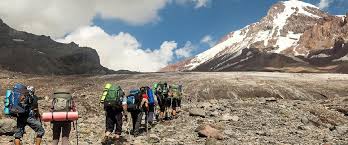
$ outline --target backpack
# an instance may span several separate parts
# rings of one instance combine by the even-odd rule
[[[53,112],[68,112],[72,110],[72,96],[69,90],[65,89],[58,89],[54,92],[53,97],[52,104],[52,108]]]
[[[180,98],[181,96],[182,95],[180,89],[181,91],[180,85],[171,85],[170,87],[170,91],[172,95],[173,98]]]
[[[27,94],[28,92],[26,86],[18,83],[14,85],[13,89],[10,94],[8,98],[9,103],[8,106],[9,110],[9,114],[13,114],[11,115],[25,113],[27,110],[23,101],[25,101],[25,98],[21,98],[21,96],[25,96],[29,95]]]
[[[7,88],[4,101],[4,114],[6,115],[10,115],[10,99],[9,98],[12,92],[9,88],[8,90]]]
[[[149,87],[145,88],[147,89],[148,101],[150,105],[154,105],[155,103],[154,95],[152,89]]]
[[[123,92],[120,86],[111,85],[109,89],[106,92],[105,98],[103,102],[104,102],[104,106],[107,107],[117,107],[121,106],[121,97],[123,97]]]
[[[158,85],[158,89],[156,90],[158,90],[160,94],[164,95],[168,95],[169,90],[168,89],[167,83],[161,83],[161,81]]]
[[[127,97],[127,103],[128,109],[132,110],[140,108],[139,107],[139,105],[141,101],[140,90],[138,89],[133,89],[133,91],[132,89]]]

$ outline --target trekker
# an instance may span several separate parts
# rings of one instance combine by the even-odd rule
[[[127,111],[130,112],[132,120],[132,129],[131,134],[135,136],[138,136],[140,132],[139,131],[143,114],[142,109],[140,106],[141,103],[143,99],[139,89],[132,89],[127,97]]]
[[[70,89],[60,88],[55,90],[53,94],[53,98],[51,108],[51,112],[76,112],[76,106],[74,101]],[[71,130],[72,123],[73,122],[68,120],[66,121],[52,121],[51,123],[53,127],[52,128],[53,136],[52,145],[58,145],[60,137],[61,135],[62,137],[62,145],[69,145],[69,138]]]
[[[35,119],[40,120],[41,120],[41,116],[39,111],[38,102],[38,98],[35,94],[35,88],[32,86],[28,86],[27,89],[29,92],[29,96],[30,94],[31,100],[32,102],[30,106],[31,108],[30,112],[30,116],[33,116]]]
[[[101,98],[101,103],[103,103],[106,116],[106,127],[104,141],[102,142],[105,142],[110,139],[119,139],[122,132],[122,116],[123,118],[122,111],[128,112],[127,111],[127,96],[126,98],[124,92],[120,87],[109,83],[105,85],[103,94]],[[115,133],[115,136],[112,136],[112,133]]]
[[[148,114],[146,118],[148,120],[146,120],[149,124],[150,126],[148,127],[152,127],[154,124],[155,113],[157,104],[158,104],[158,100],[156,95],[154,93],[153,89],[147,86],[146,89],[148,97]]]
[[[170,103],[171,111],[172,112],[170,112],[174,119],[176,117],[177,113],[177,108],[178,108],[180,104],[179,103],[181,99],[182,94],[181,93],[181,86],[179,85],[170,85],[169,90],[169,96],[168,98],[172,101],[168,103]]]
[[[26,125],[30,126],[37,134],[35,141],[35,145],[40,145],[45,132],[44,127],[43,129],[41,122],[36,118],[40,118],[40,115],[38,111],[38,106],[37,99],[33,99],[34,97],[30,95],[29,91],[25,85],[20,84],[16,84],[14,87],[10,96],[10,111],[11,115],[17,117],[17,129],[14,135],[15,139],[14,141],[15,145],[21,145],[21,137],[22,139],[24,132],[25,134],[25,129]],[[30,87],[30,91],[34,96],[34,89]]]
[[[154,84],[155,93],[154,93],[157,98],[158,104],[160,108],[160,112],[158,118],[161,122],[165,117],[165,113],[167,108],[168,90],[168,86],[166,82],[162,83],[164,82],[159,82],[158,84]]]

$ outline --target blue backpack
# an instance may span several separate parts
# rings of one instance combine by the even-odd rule
[[[4,114],[6,115],[10,115],[10,103],[9,98],[12,92],[12,91],[8,89],[7,91],[6,89],[6,93],[4,101]]]
[[[18,114],[25,113],[26,111],[25,107],[21,103],[20,97],[21,97],[23,92],[27,89],[26,86],[18,83],[19,84],[15,84],[11,93],[9,96],[9,110],[10,114]]]
[[[149,105],[154,105],[155,103],[154,95],[152,89],[149,87],[148,86],[147,93],[147,94],[149,98],[148,97]]]
[[[127,97],[127,101],[128,109],[136,109],[140,106],[138,106],[140,103],[141,102],[140,97],[140,90],[138,89],[133,89],[133,91],[132,89]]]

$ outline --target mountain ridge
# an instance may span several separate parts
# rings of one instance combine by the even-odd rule
[[[258,22],[249,25],[239,30],[231,32],[222,38],[218,44],[211,48],[199,54],[192,58],[185,60],[185,66],[182,62],[172,65],[170,65],[160,70],[161,71],[175,70],[176,71],[243,71],[243,65],[253,65],[251,64],[245,64],[245,60],[248,60],[247,56],[241,57],[243,50],[253,48],[260,52],[272,55],[280,55],[294,59],[298,65],[293,67],[309,67],[320,72],[316,65],[312,65],[306,60],[308,60],[307,56],[315,51],[329,48],[332,49],[338,39],[346,40],[348,37],[346,34],[348,25],[346,25],[347,17],[345,16],[334,16],[322,11],[315,6],[301,1],[293,0],[288,1],[282,1],[275,4],[270,8],[265,17],[264,17]],[[264,65],[265,69],[254,68],[249,68],[250,71],[270,71],[265,68],[273,66]],[[230,60],[234,59],[233,63],[239,62],[234,58],[239,58],[240,63],[236,65],[230,64],[232,63],[227,64],[224,62],[231,62]],[[333,70],[323,72],[336,72]],[[282,64],[277,68],[281,69]],[[213,66],[210,64],[216,64]],[[326,64],[331,65],[331,63]]]
[[[15,72],[29,73],[34,74],[60,74],[64,75],[69,74],[102,74],[115,73],[115,71],[110,70],[102,66],[100,63],[99,57],[97,53],[94,49],[86,47],[80,47],[74,43],[65,44],[54,41],[48,36],[41,35],[41,36],[36,35],[22,31],[18,31],[10,27],[0,19],[0,64],[1,68]]]

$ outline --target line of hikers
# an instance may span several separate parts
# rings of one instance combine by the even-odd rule
[[[131,117],[133,128],[131,132],[132,135],[137,136],[140,134],[140,127],[143,116],[145,113],[145,130],[147,131],[154,123],[154,118],[158,121],[162,121],[166,119],[172,119],[176,117],[177,108],[181,108],[182,89],[182,85],[169,85],[165,82],[154,83],[152,88],[145,86],[133,89],[126,95],[120,86],[109,83],[105,85],[100,101],[104,106],[106,121],[104,143],[111,139],[119,139],[122,132],[122,123],[123,115],[129,123]],[[14,135],[15,139],[14,140],[15,145],[20,145],[25,129],[27,125],[33,129],[37,134],[35,142],[36,145],[40,145],[45,132],[41,120],[51,122],[51,124],[53,135],[52,145],[57,145],[61,135],[62,137],[62,145],[68,145],[70,133],[72,126],[77,130],[77,121],[78,117],[76,105],[71,92],[69,89],[59,88],[54,91],[50,111],[41,115],[38,106],[38,98],[35,93],[35,88],[32,86],[28,86],[18,83],[11,89],[6,90],[4,113],[5,115],[15,117],[17,118],[17,129]],[[78,132],[77,135],[77,145],[78,143]]]
[[[132,121],[132,131],[129,133],[137,137],[140,133],[140,128],[143,116],[145,115],[145,130],[147,130],[154,125],[154,119],[156,118],[157,121],[162,121],[166,119],[172,119],[176,118],[177,110],[181,107],[182,89],[182,85],[169,85],[165,82],[160,82],[154,84],[152,88],[148,86],[144,86],[140,88],[131,89],[128,95],[126,95],[120,86],[110,84],[106,84],[104,90],[101,101],[104,105],[104,109],[106,113],[106,129],[104,141],[111,139],[117,139],[120,137],[122,130],[122,115],[124,115],[126,119],[130,122],[129,113]],[[114,133],[114,136],[111,134]]]

